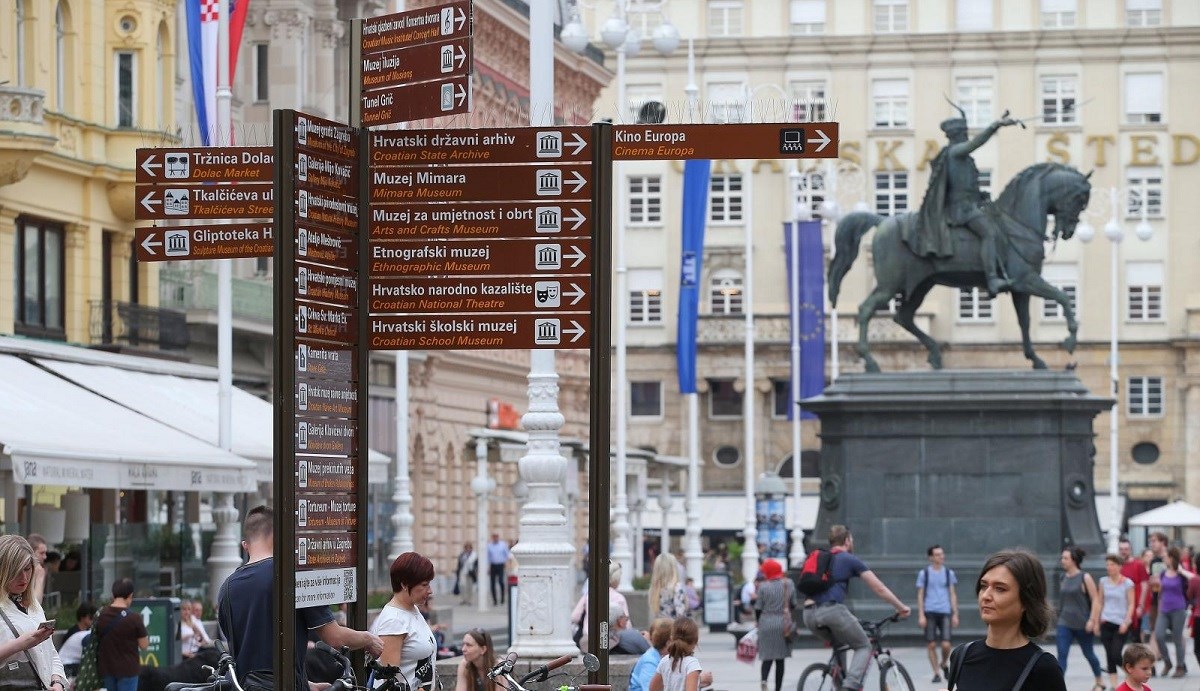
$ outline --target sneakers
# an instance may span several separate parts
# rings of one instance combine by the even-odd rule
[[[942,676],[939,674],[934,674],[932,679],[932,683],[938,683],[942,682]]]
[[[941,668],[942,675],[948,682],[949,678],[949,669],[947,664],[943,664]]]

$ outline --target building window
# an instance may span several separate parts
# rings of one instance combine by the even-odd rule
[[[792,35],[818,35],[824,33],[826,17],[826,0],[790,0],[790,26]]]
[[[797,206],[806,205],[811,212],[813,218],[821,218],[820,210],[825,199],[827,190],[825,177],[822,172],[812,170],[799,176],[797,185],[795,202]]]
[[[992,6],[991,0],[956,0],[956,28],[961,31],[986,31],[991,30],[993,25]]]
[[[660,324],[662,320],[662,271],[658,269],[630,269],[628,277],[629,303],[629,324]]]
[[[718,447],[714,452],[713,457],[714,464],[721,467],[735,467],[740,463],[741,459],[740,449],[733,446],[726,445]]]
[[[1163,173],[1161,168],[1127,168],[1126,173],[1126,218],[1133,219],[1141,219],[1143,210],[1143,202],[1145,205],[1145,216],[1151,218],[1161,218],[1163,214]]]
[[[1142,27],[1151,27],[1161,25],[1162,0],[1126,0],[1126,25],[1133,28]]]
[[[978,182],[981,195],[985,195],[986,198],[990,198],[992,191],[992,172],[989,168],[988,170],[978,170]]]
[[[1162,122],[1163,106],[1163,74],[1158,72],[1142,73],[1131,73],[1126,73],[1124,78],[1125,96],[1125,107],[1126,123],[1131,124],[1145,124]]]
[[[793,82],[791,86],[793,102],[792,122],[822,122],[826,120],[828,102],[826,96],[826,86],[824,81],[807,81]]]
[[[1046,282],[1061,290],[1067,294],[1072,311],[1076,310],[1076,299],[1078,287],[1078,271],[1076,266],[1063,264],[1048,264],[1043,267],[1042,275]],[[1065,313],[1057,302],[1044,298],[1042,309],[1042,318],[1046,321],[1061,321],[1065,319]]]
[[[663,413],[662,406],[662,381],[630,381],[630,416],[635,417],[662,417]]]
[[[1077,14],[1076,0],[1041,0],[1041,26],[1045,29],[1054,29],[1071,28],[1076,26]]]
[[[877,214],[889,216],[895,215],[908,211],[908,173],[905,171],[875,172],[875,210]]]
[[[739,0],[708,0],[708,36],[713,37],[728,37],[741,36],[743,32],[743,2]]]
[[[254,97],[255,102],[267,102],[269,98],[270,71],[269,66],[269,43],[256,43],[254,47],[254,58],[255,62]]]
[[[980,128],[985,126],[993,120],[993,82],[991,77],[958,77],[956,83],[957,104],[966,112],[968,126],[974,128]]]
[[[726,123],[735,123],[744,121],[746,104],[746,89],[742,83],[734,82],[709,83],[707,90],[709,99],[710,117],[708,121],[715,124]]]
[[[1077,79],[1073,76],[1047,76],[1040,79],[1040,97],[1043,122],[1048,125],[1065,124],[1075,124],[1078,120],[1075,108],[1078,96]]]
[[[741,174],[713,174],[710,178],[709,203],[709,221],[715,223],[734,223],[743,221],[743,183]]]
[[[1158,417],[1163,415],[1163,377],[1129,377],[1127,381],[1127,414],[1131,417]]]
[[[136,101],[135,84],[136,76],[135,71],[136,65],[134,53],[121,51],[115,54],[116,70],[116,111],[117,127],[124,128],[133,127],[135,123]]]
[[[734,315],[743,313],[744,297],[742,273],[729,269],[723,269],[714,273],[710,281],[710,288],[709,293],[711,313],[715,315]]]
[[[14,247],[14,330],[19,334],[62,339],[65,335],[64,323],[65,263],[65,231],[62,225],[20,216],[17,220]]]
[[[634,226],[661,225],[662,219],[662,190],[661,175],[635,175],[628,178],[628,224]]]
[[[992,303],[984,291],[977,287],[969,289],[958,288],[958,321],[963,322],[991,322],[993,318],[992,313]]]
[[[1126,266],[1127,301],[1127,320],[1132,321],[1160,321],[1163,317],[1163,289],[1164,281],[1163,264],[1159,262],[1128,262]]]
[[[772,394],[773,403],[772,416],[773,419],[786,419],[788,416],[789,409],[794,409],[794,404],[791,394],[791,382],[787,379],[772,379],[772,385],[773,389]]]
[[[904,79],[877,79],[872,81],[872,93],[874,116],[874,126],[878,128],[899,128],[908,126],[908,81]]]
[[[741,418],[743,411],[742,394],[735,391],[733,379],[709,379],[709,418]]]
[[[874,33],[902,33],[908,31],[908,0],[874,0]]]

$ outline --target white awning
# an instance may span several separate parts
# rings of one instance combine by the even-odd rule
[[[15,356],[0,354],[0,450],[17,483],[76,486],[87,488],[247,492],[256,490],[255,463],[163,424],[84,389]]]
[[[218,388],[216,380],[147,372],[108,366],[39,358],[38,363],[84,387],[146,416],[214,445],[218,444]],[[273,405],[234,386],[231,403],[231,451],[256,462],[258,482],[270,483],[273,475]],[[369,454],[368,478],[374,482],[385,482],[387,478],[389,457],[373,449]]]

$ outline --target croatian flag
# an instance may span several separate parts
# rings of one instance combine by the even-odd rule
[[[217,127],[231,128],[231,123],[216,123],[217,50],[218,28],[221,0],[187,0],[186,8],[187,14],[190,68],[197,118],[202,144],[208,146],[214,143]],[[237,57],[250,0],[228,0],[230,16],[230,40],[229,81],[231,85],[236,71]]]
[[[783,224],[790,313],[794,328],[790,330],[793,339],[799,339],[800,364],[799,371],[792,373],[789,389],[788,421],[793,419],[797,401],[820,394],[825,388],[825,363],[823,251],[820,220]],[[791,291],[793,266],[793,245],[798,236],[799,301],[793,300]],[[801,419],[816,419],[816,415],[801,408]]]
[[[711,167],[711,160],[687,160],[684,165],[684,175],[682,209],[682,248],[680,282],[680,296],[677,324],[677,351],[679,391],[684,394],[696,393],[696,347],[699,292],[699,281],[701,273]]]

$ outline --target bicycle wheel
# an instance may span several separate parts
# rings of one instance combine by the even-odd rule
[[[915,691],[913,683],[908,672],[898,660],[892,659],[880,664],[880,691]]]
[[[814,663],[805,668],[800,677],[797,687],[797,691],[836,691],[837,685],[828,665],[824,663]]]

